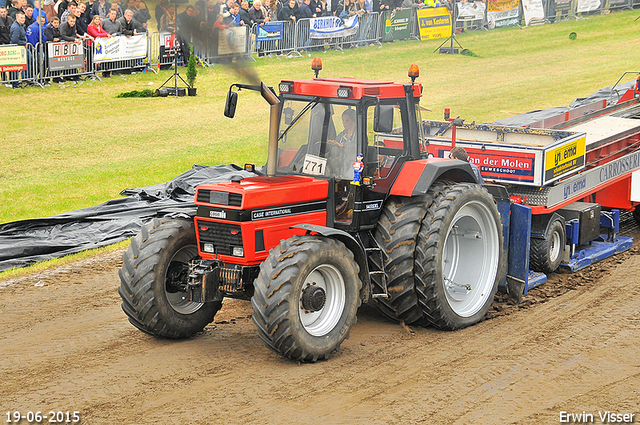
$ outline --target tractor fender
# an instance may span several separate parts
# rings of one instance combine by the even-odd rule
[[[435,181],[442,179],[458,182],[463,182],[478,183],[470,164],[465,161],[440,158],[431,158],[405,162],[398,174],[390,190],[390,195],[409,197],[422,195],[426,193]]]
[[[346,247],[354,254],[354,258],[359,267],[359,276],[362,282],[361,297],[364,303],[368,300],[369,290],[369,273],[365,249],[357,239],[347,232],[338,229],[312,224],[299,224],[290,227],[293,228],[302,229],[308,232],[313,232],[323,236],[335,239],[345,244]]]
[[[554,212],[550,214],[536,215],[532,215],[531,232],[531,238],[544,238],[548,235],[550,226],[555,220],[560,220],[564,229],[565,223],[565,219],[559,214]]]

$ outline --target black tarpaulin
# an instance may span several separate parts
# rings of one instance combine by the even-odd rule
[[[0,271],[27,266],[31,264],[115,243],[133,236],[138,232],[142,225],[155,217],[174,216],[190,217],[195,215],[196,207],[193,202],[196,186],[203,184],[230,181],[233,176],[249,177],[255,175],[235,165],[202,166],[194,165],[191,169],[168,182],[137,189],[126,189],[120,193],[126,197],[108,201],[102,204],[50,217],[0,224]]]

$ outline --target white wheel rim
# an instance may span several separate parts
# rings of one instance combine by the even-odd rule
[[[561,236],[557,231],[553,231],[550,239],[549,252],[549,258],[551,263],[555,262],[560,254],[561,242]]]
[[[446,298],[453,311],[461,317],[471,317],[482,309],[491,293],[494,285],[497,272],[500,251],[498,227],[489,208],[481,202],[471,201],[464,205],[455,215],[449,228],[445,239],[442,262],[442,272]]]
[[[202,303],[193,302],[187,299],[187,293],[179,291],[177,292],[169,292],[167,289],[167,279],[168,277],[165,271],[164,287],[165,295],[171,307],[178,313],[187,315],[192,314],[199,310],[204,304]],[[185,246],[174,254],[169,263],[168,271],[171,264],[175,262],[180,263],[187,263],[198,255],[197,246]]]
[[[323,336],[331,332],[336,326],[342,317],[346,302],[345,282],[342,275],[336,267],[328,264],[324,264],[317,267],[310,273],[307,276],[300,291],[298,303],[299,307],[299,316],[304,329],[311,335],[317,337]],[[317,311],[312,312],[304,309],[302,302],[302,293],[308,285],[314,285],[325,291],[326,299],[323,307]]]

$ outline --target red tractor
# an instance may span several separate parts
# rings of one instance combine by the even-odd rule
[[[230,86],[224,115],[234,117],[238,89],[258,90],[271,106],[268,158],[265,173],[248,164],[244,166],[254,177],[233,179],[228,183],[200,185],[196,192],[197,215],[192,219],[156,219],[133,238],[120,271],[122,306],[132,325],[149,334],[166,338],[191,337],[212,322],[225,297],[250,299],[254,312],[252,318],[260,338],[273,351],[293,360],[313,362],[328,357],[348,336],[362,302],[374,301],[384,314],[395,321],[453,330],[482,321],[506,272],[502,225],[496,198],[509,197],[500,185],[480,186],[468,162],[427,157],[419,108],[422,86],[414,81],[419,72],[414,64],[410,71],[411,82],[400,83],[339,78],[318,78],[280,82],[278,97],[270,87],[239,84]],[[381,142],[387,134],[401,135],[402,142],[385,145]]]

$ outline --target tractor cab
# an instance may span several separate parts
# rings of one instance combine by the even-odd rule
[[[412,135],[418,132],[420,86],[416,84],[403,84],[381,81],[366,81],[350,79],[316,79],[311,80],[283,81],[279,84],[280,98],[280,111],[275,170],[277,175],[304,175],[329,180],[331,194],[328,209],[328,225],[350,231],[362,230],[373,227],[389,189],[403,162],[415,155],[411,146]],[[403,134],[403,139],[389,143],[384,136],[393,133]],[[420,138],[414,136],[413,143]],[[413,130],[403,132],[403,128]]]

